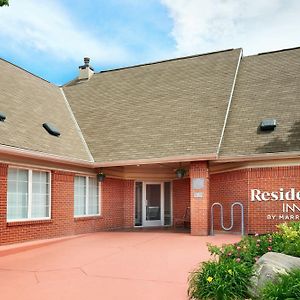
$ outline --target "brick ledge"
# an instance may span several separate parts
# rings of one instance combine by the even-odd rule
[[[84,216],[82,217],[75,217],[74,220],[75,222],[79,221],[94,220],[99,219],[103,219],[103,216]]]
[[[7,227],[16,226],[33,225],[40,224],[44,224],[53,223],[53,220],[51,219],[47,220],[34,220],[22,221],[8,222],[6,223]]]

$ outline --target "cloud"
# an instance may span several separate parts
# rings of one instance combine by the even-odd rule
[[[35,52],[46,53],[55,57],[59,60],[72,60],[76,61],[87,55],[93,58],[94,62],[99,64],[105,62],[105,64],[123,62],[127,57],[127,51],[117,44],[112,42],[103,36],[97,36],[91,33],[84,27],[84,23],[73,19],[58,1],[50,0],[11,0],[9,7],[0,8],[0,43],[4,44],[6,40],[11,44],[11,48],[20,48],[27,51],[29,49]]]
[[[299,46],[299,36],[300,20],[299,15],[300,5],[300,1],[296,0],[227,0],[161,0],[161,3],[167,7],[170,16],[173,21],[173,28],[171,34],[176,43],[176,51],[178,55],[184,55],[199,52],[204,52],[237,47],[243,47],[246,54],[254,53],[273,50],[290,47]]]

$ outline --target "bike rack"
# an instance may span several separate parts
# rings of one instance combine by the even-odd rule
[[[242,203],[240,202],[234,202],[231,206],[230,211],[231,209],[230,215],[231,213],[231,223],[230,227],[225,227],[224,224],[224,217],[223,206],[221,203],[217,202],[211,206],[211,235],[214,235],[214,208],[215,206],[219,206],[221,211],[221,225],[222,229],[226,231],[230,231],[233,227],[234,223],[234,214],[233,214],[235,205],[236,206],[240,206],[241,208],[241,234],[244,235],[244,207]]]

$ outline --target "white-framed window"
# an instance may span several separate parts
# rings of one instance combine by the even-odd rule
[[[33,220],[50,219],[51,211],[51,173],[46,171],[10,167],[8,168],[7,189],[7,221],[20,221]]]
[[[82,176],[75,176],[74,181],[74,217],[89,216],[95,216],[100,215],[100,204],[99,189],[99,185],[98,181],[96,177]]]

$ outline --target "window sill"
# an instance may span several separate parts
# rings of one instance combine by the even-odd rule
[[[104,218],[100,215],[88,215],[86,216],[78,216],[74,217],[74,221],[77,222],[75,221],[80,221],[91,220],[100,219]]]
[[[7,221],[7,227],[14,226],[30,225],[43,224],[51,223],[53,222],[52,219],[40,219],[38,220],[28,220],[12,221]]]

